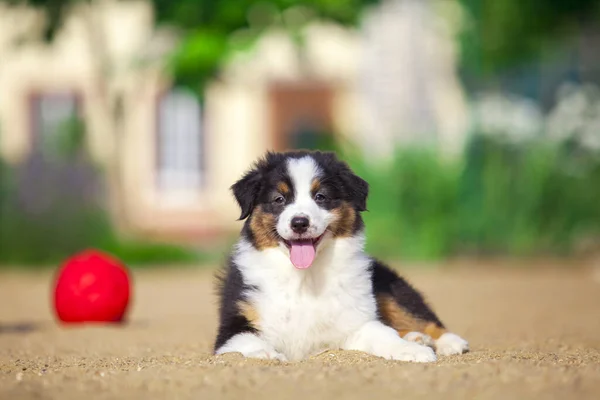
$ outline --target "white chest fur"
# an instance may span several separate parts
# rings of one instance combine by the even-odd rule
[[[245,283],[257,288],[246,294],[248,300],[256,309],[259,315],[260,337],[291,360],[297,360],[328,349],[340,348],[350,335],[367,322],[376,319],[376,303],[372,292],[369,268],[370,261],[362,251],[362,237],[331,240],[322,244],[314,264],[307,270],[297,270],[291,263],[284,249],[271,249],[259,251],[244,242],[239,243],[235,261],[242,273]]]

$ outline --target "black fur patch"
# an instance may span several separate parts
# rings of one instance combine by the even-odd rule
[[[421,293],[412,286],[395,272],[377,260],[373,260],[371,265],[373,290],[376,296],[384,294],[389,295],[397,302],[400,307],[414,317],[422,321],[430,322],[436,324],[439,328],[444,328],[443,324],[436,314],[426,302]]]
[[[368,183],[354,173],[346,163],[338,159],[335,153],[327,152],[314,152],[313,157],[323,172],[320,182],[320,191],[325,192],[332,200],[332,204],[328,208],[334,208],[338,207],[341,201],[347,201],[351,203],[358,212],[367,211],[366,205],[369,188]]]
[[[245,294],[252,290],[256,290],[252,286],[246,285],[243,281],[242,275],[237,266],[230,257],[225,268],[217,275],[217,294],[220,300],[219,311],[219,316],[220,322],[217,337],[214,346],[214,352],[231,338],[237,334],[246,332],[255,333],[256,330],[242,313],[239,307],[240,302],[245,300]]]

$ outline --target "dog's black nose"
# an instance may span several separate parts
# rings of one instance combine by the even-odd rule
[[[291,221],[291,227],[293,231],[300,234],[306,232],[306,231],[309,226],[309,222],[308,218],[304,217],[293,217]]]

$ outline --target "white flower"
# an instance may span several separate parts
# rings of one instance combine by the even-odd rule
[[[473,130],[486,134],[502,136],[512,141],[521,141],[531,139],[537,136],[541,131],[544,124],[542,112],[534,101],[518,96],[499,93],[488,93],[478,96],[472,106],[473,116]]]
[[[563,141],[569,139],[575,139],[582,147],[595,151],[600,151],[600,91],[598,87],[590,84],[577,85],[567,84],[559,89],[557,99],[557,103],[549,113],[546,119],[546,125],[547,137],[553,140]]]

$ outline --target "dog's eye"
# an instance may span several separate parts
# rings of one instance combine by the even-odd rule
[[[325,194],[324,196],[322,193],[317,193],[315,196],[315,201],[318,202],[322,202],[326,200]]]
[[[276,196],[278,197],[274,198],[273,203],[280,205],[285,203],[285,198],[282,196]]]

